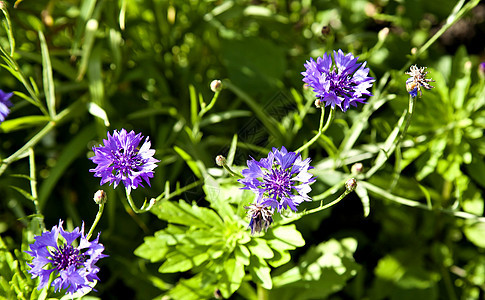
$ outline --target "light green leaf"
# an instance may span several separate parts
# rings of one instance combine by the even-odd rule
[[[252,254],[264,259],[270,259],[274,257],[274,254],[270,247],[267,244],[265,240],[258,238],[253,238],[250,243],[246,244]]]
[[[224,262],[224,272],[221,280],[219,286],[219,288],[224,298],[228,298],[240,287],[242,280],[245,275],[244,264],[235,259],[231,258]]]
[[[203,177],[202,174],[202,172],[199,165],[189,154],[182,149],[176,146],[175,145],[174,149],[184,160],[192,171],[199,179]]]
[[[478,247],[485,248],[485,223],[481,222],[477,222],[477,223],[472,224],[465,227],[464,230],[465,235],[472,243]]]
[[[207,247],[200,247],[194,248],[190,246],[181,246],[176,248],[176,252],[172,252],[166,256],[166,260],[160,267],[158,271],[162,273],[167,273],[182,272],[187,271],[203,263],[210,258],[207,252],[206,253]]]
[[[248,268],[254,282],[260,284],[263,288],[268,289],[272,289],[273,285],[270,273],[270,268],[263,259],[261,259],[255,256],[251,256],[251,262]]]
[[[296,226],[293,224],[285,226],[279,226],[274,228],[264,236],[268,239],[268,243],[273,249],[288,250],[292,250],[305,245],[305,241],[300,233],[296,230]]]
[[[0,131],[6,132],[6,133],[27,128],[35,127],[41,125],[43,125],[49,122],[50,118],[46,116],[37,116],[33,115],[35,116],[29,116],[19,117],[15,119],[6,120],[0,124]]]
[[[215,226],[222,226],[223,224],[221,218],[211,209],[188,204],[181,199],[179,202],[165,201],[160,205],[154,207],[151,211],[161,219],[171,223],[180,224],[188,226],[207,227],[211,228]]]
[[[46,41],[42,31],[38,31],[39,38],[41,47],[42,60],[43,70],[43,79],[44,91],[46,99],[47,107],[51,118],[54,119],[56,115],[56,110],[55,88],[54,81],[52,71],[52,67],[51,63],[48,49]]]

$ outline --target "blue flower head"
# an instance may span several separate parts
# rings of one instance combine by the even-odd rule
[[[373,96],[369,90],[372,86],[375,79],[368,76],[369,72],[369,68],[365,68],[367,62],[361,63],[357,63],[357,59],[350,53],[345,55],[341,49],[333,53],[333,62],[330,54],[324,54],[323,57],[318,57],[316,63],[312,57],[305,65],[306,71],[301,73],[304,76],[303,81],[311,87],[321,101],[325,102],[325,106],[330,106],[334,109],[336,105],[344,112],[351,106],[357,106],[357,102],[364,103],[365,99],[364,96]]]
[[[14,93],[5,93],[4,91],[0,90],[0,123],[2,123],[6,118],[10,112],[9,106],[10,108],[13,104],[9,100],[13,94]]]
[[[107,182],[114,183],[114,189],[122,181],[129,193],[140,185],[143,187],[142,179],[150,186],[149,179],[153,177],[153,169],[157,167],[156,163],[160,161],[152,157],[156,151],[150,148],[151,144],[147,136],[140,148],[139,145],[144,137],[140,133],[136,135],[134,131],[127,132],[124,128],[120,131],[114,130],[113,134],[108,133],[108,139],[103,141],[105,146],[93,147],[94,156],[90,158],[98,166],[94,169],[90,169],[90,172],[95,172],[94,177],[101,177],[101,186]]]
[[[302,160],[301,155],[294,152],[288,152],[284,146],[279,150],[274,148],[269,153],[267,158],[263,158],[259,161],[253,159],[247,161],[248,169],[242,170],[243,179],[237,180],[246,186],[241,189],[245,189],[253,191],[257,196],[254,204],[264,207],[267,206],[278,211],[289,208],[293,211],[297,211],[297,206],[304,201],[311,201],[311,198],[307,195],[311,190],[310,184],[315,181],[315,177],[308,171],[314,167],[310,166],[310,158]]]
[[[50,286],[55,286],[55,291],[63,290],[72,295],[73,293],[80,292],[84,294],[92,290],[92,288],[89,284],[99,280],[97,275],[99,268],[95,265],[99,259],[108,256],[103,254],[104,246],[99,243],[99,235],[90,243],[84,234],[84,222],[81,228],[77,227],[71,232],[65,231],[62,226],[63,222],[59,220],[59,225],[53,227],[51,231],[46,231],[41,235],[35,237],[35,242],[29,246],[32,251],[26,251],[29,255],[33,257],[32,263],[27,265],[31,268],[28,272],[32,274],[32,278],[40,277],[39,290],[45,287],[48,283],[51,273],[55,273],[55,278]],[[72,242],[80,238],[79,246],[74,246]]]

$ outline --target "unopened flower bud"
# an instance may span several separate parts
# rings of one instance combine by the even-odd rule
[[[351,173],[354,174],[360,174],[362,172],[363,168],[363,164],[359,162],[360,163],[354,163],[356,164],[352,165],[351,169]]]
[[[6,3],[4,1],[0,1],[0,9],[5,9],[6,7]]]
[[[213,80],[210,85],[211,90],[214,92],[218,92],[222,90],[222,82],[219,80]]]
[[[355,178],[352,178],[346,181],[348,182],[345,183],[345,187],[347,191],[351,192],[354,191],[357,186],[357,182]]]
[[[381,29],[378,34],[378,39],[381,41],[385,40],[388,35],[390,30],[388,29],[390,28],[386,27],[382,29]]]
[[[227,161],[225,157],[221,155],[218,155],[215,160],[217,165],[222,167],[223,166],[225,165]]]
[[[316,98],[314,105],[315,103],[316,108],[320,108],[324,107],[324,101],[322,99],[318,98],[317,100]]]
[[[105,191],[101,190],[98,190],[94,195],[93,199],[95,203],[99,205],[101,204],[105,204],[107,199],[107,195],[106,195]]]
[[[480,77],[484,78],[485,76],[485,62],[483,62],[479,64],[478,71]]]

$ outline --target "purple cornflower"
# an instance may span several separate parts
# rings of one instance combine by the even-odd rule
[[[434,82],[434,80],[426,78],[427,72],[425,67],[418,68],[415,64],[410,67],[410,71],[405,73],[411,77],[406,80],[406,88],[408,92],[413,98],[417,96],[419,91],[420,98],[422,94],[421,87],[428,89],[435,88],[428,83],[430,82]]]
[[[5,93],[4,91],[0,90],[0,123],[2,123],[6,118],[10,112],[9,106],[10,108],[13,104],[9,100],[13,94],[14,93]]]
[[[288,207],[292,210],[297,212],[297,206],[304,201],[311,201],[311,198],[307,195],[311,190],[310,184],[314,182],[315,178],[308,170],[313,169],[310,165],[311,158],[302,160],[301,155],[294,152],[288,152],[284,146],[279,150],[275,148],[269,153],[267,158],[262,158],[259,162],[253,159],[247,161],[248,169],[242,170],[243,179],[237,180],[246,186],[241,189],[245,189],[253,191],[257,196],[254,205],[268,206],[279,211]]]
[[[156,163],[160,161],[152,157],[156,151],[150,148],[151,145],[148,136],[140,148],[139,145],[143,138],[142,133],[137,134],[133,131],[127,132],[124,128],[120,131],[114,130],[113,135],[108,134],[108,139],[103,141],[105,146],[93,147],[94,155],[90,160],[99,165],[94,169],[90,169],[90,172],[95,172],[94,176],[101,177],[100,186],[109,181],[110,185],[114,182],[114,189],[122,181],[128,192],[131,193],[131,188],[136,189],[140,184],[143,188],[142,179],[150,186],[149,179],[153,177],[153,169],[157,167]]]
[[[67,293],[73,294],[77,292],[86,293],[92,290],[92,287],[88,285],[100,279],[96,276],[100,269],[95,265],[98,260],[108,255],[102,254],[104,246],[98,242],[99,238],[99,233],[95,240],[90,243],[84,234],[84,222],[81,227],[81,231],[78,226],[71,232],[64,231],[62,226],[63,222],[60,220],[58,226],[54,226],[51,231],[47,231],[35,237],[35,242],[29,246],[31,250],[25,252],[33,257],[32,263],[27,265],[31,268],[28,272],[32,274],[32,278],[40,277],[39,290],[45,287],[48,283],[51,273],[54,272],[56,277],[50,285],[55,287],[55,292],[65,288]],[[72,245],[73,242],[80,237],[79,246]],[[43,268],[48,265],[47,269]]]
[[[369,68],[365,68],[367,62],[361,63],[357,63],[357,59],[350,53],[345,55],[339,48],[338,52],[333,51],[334,63],[330,54],[324,54],[323,57],[318,57],[316,63],[312,57],[304,65],[307,71],[300,73],[304,76],[303,81],[312,87],[318,98],[325,102],[325,106],[330,106],[334,109],[336,105],[344,112],[351,106],[357,106],[357,102],[364,103],[365,98],[362,96],[373,96],[369,90],[372,86],[375,79],[368,76],[369,72]]]

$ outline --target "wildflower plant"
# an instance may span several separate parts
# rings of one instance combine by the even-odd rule
[[[253,159],[247,161],[248,168],[241,171],[244,178],[237,180],[245,186],[242,189],[250,190],[256,194],[254,202],[248,209],[248,213],[251,219],[249,226],[252,232],[259,232],[263,229],[267,229],[272,222],[271,214],[275,210],[279,212],[285,209],[289,209],[293,211],[297,211],[297,206],[304,201],[312,201],[308,194],[311,190],[310,184],[315,182],[315,177],[308,171],[314,167],[310,166],[310,157],[302,161],[301,154],[293,152],[288,152],[285,147],[281,147],[281,151],[275,148],[270,152],[267,157],[257,161]]]
[[[485,292],[483,274],[484,190],[485,66],[482,57],[433,45],[460,20],[472,23],[480,18],[468,16],[481,1],[444,1],[443,9],[454,6],[448,17],[402,0],[406,14],[390,15],[392,4],[367,2],[363,11],[350,1],[327,2],[324,7],[311,2],[282,7],[280,2],[265,1],[248,7],[246,1],[203,1],[185,4],[175,1],[145,1],[120,1],[120,5],[104,5],[99,1],[72,1],[52,6],[40,1],[13,1],[12,5],[0,0],[0,66],[3,70],[0,87],[0,299],[73,299],[87,295],[101,298],[176,299],[314,299],[341,298],[392,299],[415,294],[427,299],[452,298],[478,299]],[[98,209],[88,233],[84,233],[94,207],[87,204],[93,192],[107,183],[114,188],[93,194]],[[437,31],[414,20],[422,13],[441,26]],[[132,197],[141,194],[154,194],[138,207]],[[378,253],[370,264],[363,255],[353,255],[362,250]],[[391,22],[390,28],[382,28],[382,16]],[[346,205],[322,215],[345,199]],[[108,218],[100,222],[107,204]],[[127,198],[116,205],[121,193]],[[45,223],[58,223],[46,230]]]
[[[63,227],[63,221],[59,221],[58,225],[36,237],[34,243],[30,245],[30,251],[26,251],[32,258],[32,262],[28,264],[30,268],[29,272],[33,278],[40,277],[40,282],[38,288],[39,290],[50,284],[54,287],[56,291],[62,290],[71,295],[75,293],[81,294],[85,294],[92,290],[94,286],[99,279],[97,275],[100,269],[96,265],[99,259],[108,256],[103,254],[104,246],[99,243],[99,234],[94,240],[90,241],[84,233],[84,222],[79,230],[78,226],[72,232],[65,231]],[[50,283],[51,273],[55,279]],[[77,246],[73,243],[79,239],[79,243]]]
[[[124,185],[128,194],[139,186],[143,186],[143,180],[150,186],[150,180],[153,176],[153,170],[157,167],[156,163],[160,161],[154,158],[155,150],[150,149],[151,143],[148,136],[140,147],[143,137],[141,133],[135,134],[134,131],[127,132],[124,128],[119,131],[114,130],[112,135],[108,132],[108,138],[103,140],[104,146],[93,146],[94,156],[90,158],[97,165],[95,169],[90,169],[90,172],[94,172],[96,177],[101,177],[101,181],[100,186],[108,182],[116,188],[121,181]]]
[[[316,61],[312,58],[304,64],[306,71],[301,73],[304,76],[303,81],[309,85],[317,95],[315,96],[325,103],[325,107],[330,105],[332,109],[339,107],[344,113],[351,106],[357,106],[357,103],[365,103],[365,97],[373,96],[369,90],[375,80],[373,77],[368,76],[370,68],[366,68],[366,62],[361,63],[357,63],[358,57],[356,58],[352,53],[344,54],[340,48],[338,51],[333,51],[333,60],[331,54],[325,54],[321,57],[318,57]]]

